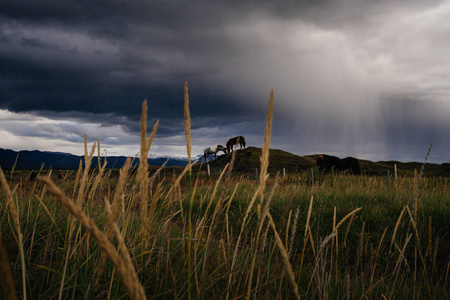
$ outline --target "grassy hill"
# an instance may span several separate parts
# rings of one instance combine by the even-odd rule
[[[304,156],[300,156],[277,149],[270,149],[268,172],[272,174],[283,171],[284,167],[288,173],[296,173],[306,171],[316,167],[312,155]],[[359,160],[362,174],[369,175],[385,175],[389,169],[390,174],[394,174],[394,165],[397,164],[397,174],[400,176],[410,176],[414,175],[414,170],[420,171],[422,163],[414,162],[403,163],[394,161],[386,161],[374,162],[366,160]],[[237,150],[233,170],[234,173],[255,173],[255,169],[260,167],[260,162],[261,148],[253,147],[247,147],[249,148]],[[450,176],[450,164],[446,163],[442,164],[426,164],[424,172],[424,176]],[[230,161],[233,155],[229,154],[227,155],[220,155],[216,160],[208,162],[212,168],[224,168]]]
[[[283,168],[285,168],[287,172],[298,172],[310,169],[314,167],[314,158],[307,156],[300,156],[292,154],[291,153],[276,149],[270,149],[268,172],[274,174],[279,171],[282,172]],[[260,163],[261,148],[253,147],[247,147],[249,148],[237,150],[233,168],[233,172],[240,173],[254,173],[256,168],[260,169],[261,161]],[[215,167],[224,168],[226,164],[230,162],[232,154],[218,156],[216,161],[210,161],[211,166]]]

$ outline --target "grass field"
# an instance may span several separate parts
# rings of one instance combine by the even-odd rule
[[[344,174],[316,174],[313,186],[310,171],[290,173],[286,176],[267,175],[270,138],[271,113],[269,104],[265,143],[261,151],[260,178],[229,172],[230,165],[238,167],[239,161],[232,157],[220,174],[207,175],[205,165],[181,170],[161,176],[161,169],[147,173],[149,167],[142,163],[136,173],[127,163],[118,174],[101,168],[89,169],[95,148],[89,153],[86,146],[86,168],[61,173],[42,171],[39,181],[32,181],[21,171],[0,173],[2,184],[0,207],[1,211],[0,283],[4,297],[55,299],[111,299],[132,298],[267,299],[315,298],[322,299],[449,299],[450,245],[450,193],[448,177],[430,176],[404,175],[392,180],[388,189],[386,176],[352,176]],[[141,154],[148,154],[157,124],[148,138],[143,125]]]

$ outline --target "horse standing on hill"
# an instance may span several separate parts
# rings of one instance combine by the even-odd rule
[[[220,151],[225,152],[223,153],[227,154],[227,150],[224,146],[220,145],[214,145],[214,146],[207,148],[204,151],[204,160],[205,158],[208,163],[208,159],[210,154],[214,154],[214,159],[216,159],[216,154]]]
[[[327,172],[331,172],[332,170],[337,171],[343,171],[350,170],[352,174],[359,175],[361,174],[360,167],[359,163],[357,159],[352,157],[348,157],[343,159],[333,156],[325,155],[314,155],[315,162],[318,167],[320,171]]]
[[[232,151],[234,146],[237,146],[238,143],[240,146],[240,148],[241,150],[243,146],[245,149],[246,145],[245,138],[242,136],[236,136],[238,137],[231,138],[227,141],[226,145],[226,149],[228,153],[232,153],[230,152]]]

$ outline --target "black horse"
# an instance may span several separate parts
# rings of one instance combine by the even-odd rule
[[[324,172],[339,171],[343,171],[350,170],[351,174],[359,175],[361,174],[360,167],[359,163],[357,159],[352,157],[348,157],[343,159],[333,156],[325,155],[314,155],[315,162],[318,167],[320,171]]]
[[[226,145],[226,149],[228,153],[231,153],[232,150],[235,145],[239,144],[241,149],[242,149],[243,146],[245,149],[246,145],[245,138],[242,136],[236,136],[238,137],[231,138],[227,141]]]

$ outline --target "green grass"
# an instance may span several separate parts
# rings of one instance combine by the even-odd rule
[[[410,177],[396,178],[388,192],[385,177],[334,175],[318,175],[315,186],[311,186],[308,171],[279,179],[270,207],[277,231],[290,254],[290,259],[301,297],[327,297],[331,298],[356,297],[383,298],[393,293],[393,298],[439,298],[448,296],[448,274],[450,246],[450,195],[447,178],[422,178],[418,203],[417,230],[410,228],[413,237],[405,249],[399,275],[395,281],[395,263],[399,260],[408,230],[409,214],[404,211],[391,246],[395,227],[405,206],[411,206],[414,195],[414,179]],[[155,193],[157,184],[161,182],[161,190],[148,241],[149,247],[145,250],[140,233],[143,222],[140,218],[136,181],[130,175],[125,192],[124,206],[118,223],[147,296],[159,298],[187,297],[189,287],[194,292],[193,297],[204,298],[243,297],[250,285],[251,295],[286,298],[294,296],[272,229],[265,222],[257,240],[260,219],[255,205],[251,210],[247,224],[243,227],[243,217],[257,188],[256,180],[236,175],[223,179],[212,198],[216,181],[212,178],[202,175],[190,205],[194,185],[181,180],[180,193],[167,194],[173,183],[173,177],[157,180],[149,196]],[[14,176],[9,186],[15,187],[26,256],[27,297],[57,298],[65,259],[70,215],[48,193],[44,193],[43,205],[35,198],[43,193],[44,185]],[[63,297],[81,297],[86,293],[91,300],[108,296],[119,298],[127,294],[114,270],[114,266],[108,262],[99,281],[94,275],[102,250],[83,228],[77,225],[72,242],[74,249],[70,254]],[[2,212],[0,223],[2,230],[2,243],[6,247],[18,295],[21,296],[21,268],[14,231],[3,194],[1,194]],[[117,179],[110,176],[83,207],[100,229],[104,228],[107,218],[101,196],[111,200]],[[362,209],[345,221],[337,231],[337,237],[330,240],[319,253],[321,241],[333,232],[334,226],[357,207]],[[76,188],[71,180],[54,179],[70,196]],[[311,236],[304,236],[311,195],[314,199],[309,224]],[[255,258],[253,282],[249,285],[247,276]],[[275,179],[270,177],[266,191],[266,196],[274,186]],[[188,215],[191,207],[191,239],[189,244]],[[292,230],[297,209],[299,213],[293,237]],[[188,260],[192,263],[192,274],[188,273]],[[191,276],[190,286],[185,281]]]

